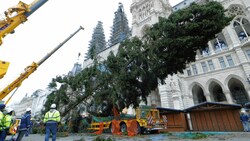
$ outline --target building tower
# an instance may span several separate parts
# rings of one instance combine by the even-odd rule
[[[135,36],[142,37],[143,34],[146,28],[151,26],[153,24],[158,22],[158,18],[161,17],[168,17],[172,12],[172,8],[168,0],[132,0],[132,4],[130,10],[130,11],[132,14],[132,34],[133,38]]]
[[[113,20],[113,26],[111,28],[111,34],[110,38],[108,42],[109,45],[108,46],[110,47],[115,45],[116,44],[121,42],[129,37],[130,37],[131,34],[130,29],[128,25],[128,20],[124,11],[123,4],[121,3],[120,2],[117,10],[114,14],[115,16]]]
[[[68,74],[70,76],[76,76],[80,71],[81,73],[82,68],[80,62],[79,63],[79,58],[81,55],[81,53],[78,53],[78,57],[77,61],[74,65],[72,69]]]
[[[161,17],[165,17],[167,18],[172,12],[172,8],[168,0],[133,0],[132,3],[130,10],[132,14],[132,36],[142,37],[146,28],[147,28],[154,24],[158,22],[158,18]],[[183,107],[179,104],[180,98],[180,89],[178,83],[177,77],[172,77],[166,80],[166,84],[168,84],[168,88],[159,86],[159,88],[151,92],[151,93],[147,99],[147,101],[148,105],[152,105],[168,107],[173,107],[179,109]]]
[[[103,27],[103,23],[100,21],[98,21],[98,23],[96,27],[95,27],[93,32],[91,42],[90,40],[88,50],[85,57],[86,59],[90,58],[91,55],[100,53],[102,51],[106,48],[106,41]]]

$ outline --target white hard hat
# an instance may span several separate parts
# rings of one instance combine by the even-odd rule
[[[6,108],[5,111],[6,113],[10,113],[11,112],[15,110],[11,108]]]
[[[241,110],[242,113],[245,113],[246,111],[243,107]]]
[[[56,104],[52,104],[50,108],[56,108]]]
[[[27,112],[31,112],[31,108],[27,108],[26,111]]]

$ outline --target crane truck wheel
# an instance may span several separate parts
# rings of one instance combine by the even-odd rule
[[[127,127],[125,123],[121,123],[120,127],[120,131],[123,133],[127,132]]]
[[[112,133],[114,132],[114,129],[112,127],[112,123],[110,123],[109,128],[109,132]]]
[[[142,128],[138,122],[137,123],[137,134],[139,134],[143,133],[142,130]]]

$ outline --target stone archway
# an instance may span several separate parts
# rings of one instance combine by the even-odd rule
[[[205,102],[207,101],[203,91],[201,87],[197,85],[194,85],[192,89],[193,98],[194,102],[195,105],[200,103]]]
[[[242,82],[239,80],[235,78],[231,78],[228,83],[228,87],[231,93],[233,100],[234,103],[239,104],[244,104],[250,101],[249,100],[249,99],[246,91]]]
[[[211,95],[211,101],[218,102],[223,102],[227,101],[227,100],[224,93],[223,92],[222,88],[219,84],[215,82],[211,82],[209,86],[209,91]]]

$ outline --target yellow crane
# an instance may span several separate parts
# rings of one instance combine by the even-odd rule
[[[29,77],[38,67],[39,66],[45,61],[61,47],[70,39],[77,33],[81,30],[85,29],[81,26],[72,34],[56,47],[49,53],[45,56],[38,62],[36,63],[34,62],[29,66],[25,68],[24,73],[21,73],[20,76],[11,83],[1,91],[0,92],[0,100],[3,100],[9,93],[15,89],[17,90],[17,88],[21,85],[23,81]],[[5,103],[6,105],[12,97],[16,91],[15,90]]]
[[[14,29],[22,23],[24,23],[30,15],[34,12],[49,0],[34,0],[31,4],[27,4],[23,2],[19,1],[19,3],[15,6],[11,7],[4,12],[4,16],[2,20],[0,20],[0,44],[1,46],[3,41],[2,41],[5,36],[11,33],[14,33]],[[9,62],[3,61],[0,60],[0,79],[3,78],[7,71],[8,70]]]

